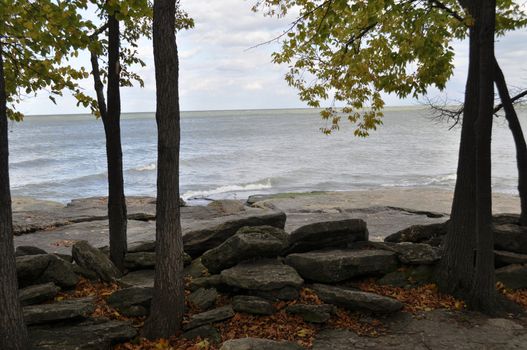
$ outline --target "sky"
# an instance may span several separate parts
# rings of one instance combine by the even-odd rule
[[[253,0],[181,0],[182,7],[195,19],[195,28],[178,34],[178,45],[180,57],[180,104],[183,111],[201,110],[302,108],[306,105],[298,98],[297,91],[287,85],[283,78],[288,67],[271,63],[271,54],[280,48],[277,43],[253,47],[276,37],[289,27],[294,18],[288,17],[279,19],[252,12]],[[497,39],[496,54],[511,87],[527,87],[527,28]],[[139,50],[141,58],[147,63],[146,67],[135,69],[145,80],[145,87],[123,88],[122,93],[122,112],[155,112],[155,86],[152,44],[147,40],[141,40]],[[26,99],[18,108],[27,115],[84,113],[89,111],[76,106],[74,98],[68,94],[58,98],[56,106],[43,94],[35,98]],[[445,94],[431,89],[429,97],[447,97],[452,101],[461,101],[463,96],[468,60],[467,42],[455,42],[455,73],[448,85]],[[387,106],[415,105],[421,102],[410,98],[401,100],[394,96],[384,95]],[[82,85],[87,91],[92,92],[92,83],[89,79]],[[88,65],[87,56],[79,61]]]

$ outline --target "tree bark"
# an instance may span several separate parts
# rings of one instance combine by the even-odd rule
[[[495,66],[494,45],[496,6],[496,0],[479,0],[481,8],[481,15],[475,25],[478,33],[478,43],[480,56],[479,77],[479,109],[477,119],[475,123],[476,145],[476,162],[477,166],[476,217],[477,243],[475,273],[469,302],[469,306],[473,309],[489,313],[495,313],[497,305],[497,296],[495,283],[494,260],[494,239],[492,229],[492,197],[491,174],[491,148],[492,126],[494,103],[494,70]]]
[[[108,187],[109,191],[108,200],[109,231],[110,251],[110,258],[120,270],[124,270],[124,259],[127,249],[127,213],[124,192],[123,167],[122,156],[120,122],[121,105],[120,98],[120,64],[119,60],[120,42],[120,35],[119,22],[113,13],[108,20],[108,75],[107,98],[107,111],[105,114],[101,113],[105,130],[108,174]]]
[[[156,265],[154,291],[150,316],[145,324],[144,333],[148,339],[167,338],[173,335],[180,329],[184,311],[183,252],[183,245],[180,219],[179,196],[179,158],[180,136],[180,116],[178,86],[179,72],[178,54],[175,33],[175,20],[176,0],[154,0],[153,41],[156,79],[157,99],[156,117],[158,132],[157,220],[156,225]]]
[[[476,153],[474,127],[474,122],[477,116],[479,95],[479,51],[477,45],[477,32],[471,27],[470,36],[469,69],[465,93],[465,106],[463,114],[460,148],[458,162],[457,177],[449,227],[445,242],[444,254],[439,270],[437,282],[443,291],[463,299],[467,299],[471,290],[474,271],[476,232],[476,209],[475,205],[476,195]],[[477,16],[477,9],[472,9],[472,15]]]
[[[0,349],[11,350],[20,350],[29,349],[27,330],[24,323],[21,308],[18,297],[18,292],[15,256],[13,238],[12,215],[9,174],[9,165],[7,103],[2,46],[0,42],[0,311]]]
[[[518,173],[518,189],[520,198],[521,206],[520,225],[527,226],[527,146],[520,122],[512,101],[506,82],[504,75],[495,57],[494,60],[494,78],[505,113],[505,115],[515,143]]]

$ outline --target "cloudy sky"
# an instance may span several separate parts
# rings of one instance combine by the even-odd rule
[[[214,110],[237,109],[282,108],[297,108],[306,106],[297,98],[297,93],[284,82],[283,77],[287,67],[271,64],[271,53],[279,47],[276,43],[249,49],[253,46],[274,38],[287,28],[293,18],[280,19],[265,17],[260,13],[251,12],[252,0],[181,0],[182,5],[195,20],[195,28],[179,34],[178,41],[181,62],[180,71],[181,109],[186,110]],[[498,39],[497,46],[497,56],[511,86],[527,86],[527,30],[521,30]],[[151,42],[145,40],[141,42],[140,53],[148,66],[137,70],[145,80],[145,88],[126,88],[122,93],[122,104],[123,112],[142,112],[155,110],[155,84]],[[64,96],[54,105],[45,97],[27,99],[18,109],[28,114],[61,114],[86,112],[82,108],[76,107],[74,99],[70,96]],[[448,98],[454,100],[462,100],[467,66],[467,49],[465,43],[455,43],[456,55],[456,72],[447,89]],[[417,104],[413,99],[400,100],[393,96],[386,96],[387,105],[395,106]],[[85,87],[91,90],[91,82],[87,81]],[[433,91],[429,94],[433,96],[438,93]]]

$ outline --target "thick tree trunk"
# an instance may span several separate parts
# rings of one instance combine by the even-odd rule
[[[477,168],[476,216],[477,242],[475,274],[469,304],[472,309],[492,313],[496,311],[497,301],[494,266],[494,241],[492,229],[492,197],[491,174],[491,148],[492,126],[494,103],[494,70],[495,66],[494,51],[494,42],[496,7],[496,0],[480,0],[481,12],[480,20],[475,24],[478,34],[478,43],[480,55],[479,80],[479,107],[478,116],[475,124],[477,152],[476,158]]]
[[[0,349],[11,350],[20,350],[29,349],[27,331],[24,323],[18,296],[18,291],[13,240],[12,215],[9,174],[8,158],[9,154],[8,147],[8,131],[6,86],[5,86],[3,62],[3,53],[1,43],[0,45],[0,311]]]
[[[479,89],[479,64],[477,42],[477,34],[474,29],[470,29],[470,38],[469,69],[465,94],[465,105],[462,126],[461,138],[456,183],[448,233],[445,240],[444,254],[438,275],[438,284],[444,292],[466,299],[471,289],[474,270],[474,260],[476,236],[476,209],[475,205],[476,195],[476,153],[474,127],[474,122],[477,117]]]
[[[156,263],[154,292],[150,315],[144,327],[145,336],[151,339],[160,338],[167,338],[175,334],[180,328],[184,310],[183,253],[183,246],[180,219],[179,196],[179,156],[180,134],[180,117],[178,87],[178,55],[175,34],[175,0],[154,0],[153,39],[156,78],[157,100],[156,118],[158,130],[158,173],[157,184]]]
[[[505,113],[505,116],[508,122],[515,143],[518,173],[518,188],[521,204],[521,208],[520,225],[527,226],[527,146],[519,119],[515,109],[510,95],[508,89],[504,75],[496,59],[494,57],[495,63],[494,70],[494,78]]]
[[[126,205],[124,193],[123,168],[121,143],[120,120],[121,107],[120,102],[120,65],[119,61],[120,41],[119,21],[112,14],[108,20],[108,75],[107,98],[107,115],[102,115],[106,138],[106,143],[109,193],[108,200],[108,206],[110,246],[110,258],[119,269],[124,270],[124,257],[127,250],[127,220]]]

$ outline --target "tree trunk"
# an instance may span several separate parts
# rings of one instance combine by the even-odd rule
[[[527,146],[519,119],[510,96],[504,75],[495,57],[494,78],[505,113],[505,116],[508,122],[515,143],[518,173],[518,188],[521,204],[521,208],[520,225],[527,226]]]
[[[491,174],[491,148],[492,126],[494,103],[494,70],[495,66],[494,51],[494,42],[496,7],[496,0],[480,0],[481,12],[480,20],[475,24],[478,35],[478,43],[480,55],[479,78],[479,109],[475,127],[477,151],[476,158],[477,167],[476,216],[477,243],[475,272],[469,304],[472,309],[489,313],[496,312],[497,296],[495,283],[494,260],[494,239],[492,229],[492,197]]]
[[[179,156],[180,134],[180,117],[178,87],[179,72],[178,55],[175,33],[175,0],[154,0],[153,39],[156,79],[157,99],[156,117],[158,132],[158,172],[157,183],[156,262],[154,292],[150,315],[144,327],[145,336],[151,339],[160,338],[167,338],[173,335],[180,329],[184,311],[183,252],[183,245],[180,221],[179,194]]]
[[[469,69],[465,94],[465,105],[462,126],[456,183],[449,227],[445,242],[444,254],[440,267],[437,281],[441,289],[445,292],[464,299],[468,298],[472,283],[474,268],[474,257],[476,237],[476,209],[475,205],[476,195],[476,174],[474,121],[477,117],[479,89],[479,64],[477,44],[477,33],[471,27],[470,37]],[[476,9],[471,12],[475,16]]]
[[[113,262],[120,270],[124,270],[124,259],[127,249],[127,222],[126,205],[124,193],[123,168],[122,157],[120,122],[121,105],[120,104],[120,65],[119,61],[120,39],[119,22],[114,15],[110,15],[108,21],[108,75],[107,98],[107,115],[101,114],[105,130],[106,142],[108,177],[108,181],[109,191],[108,202],[110,257]]]
[[[11,350],[21,350],[29,348],[27,331],[24,323],[20,305],[18,298],[18,292],[15,257],[13,241],[12,212],[11,203],[8,157],[9,155],[8,146],[8,136],[7,103],[5,80],[4,76],[3,53],[1,43],[0,44],[0,311],[0,349]]]

